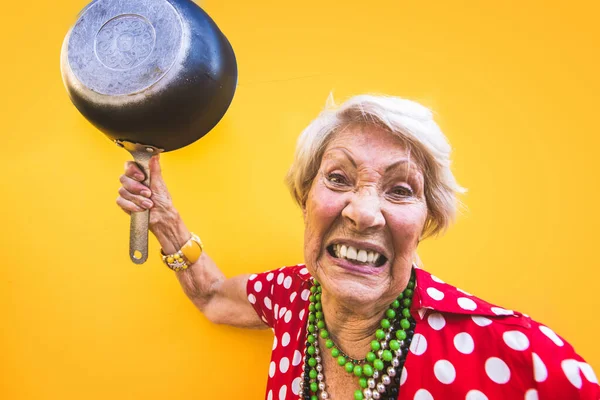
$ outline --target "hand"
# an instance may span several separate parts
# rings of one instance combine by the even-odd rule
[[[171,197],[162,176],[159,160],[160,155],[155,155],[150,160],[149,164],[151,183],[149,188],[142,183],[145,178],[144,173],[136,163],[132,161],[128,161],[125,165],[125,173],[119,177],[122,185],[119,189],[119,196],[116,201],[117,205],[128,214],[141,211],[150,210],[149,224],[149,228],[152,232],[158,225],[171,223],[177,214],[173,206]]]

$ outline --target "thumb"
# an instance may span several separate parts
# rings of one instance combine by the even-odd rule
[[[149,162],[149,166],[151,182],[150,186],[152,191],[153,188],[160,189],[165,187],[162,175],[162,170],[160,164],[160,154],[155,154],[157,155],[152,156]]]

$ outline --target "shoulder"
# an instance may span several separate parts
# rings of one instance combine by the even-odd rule
[[[310,293],[311,277],[304,265],[298,263],[298,265],[282,267],[277,269],[251,275],[248,279],[246,287],[248,299],[257,313],[268,326],[274,327],[279,318],[290,319],[292,314],[287,312],[292,309],[307,306]]]
[[[430,361],[435,362],[435,358],[443,358],[453,364],[457,371],[481,371],[482,383],[488,390],[493,390],[496,386],[510,389],[516,397],[535,392],[542,399],[597,399],[600,394],[597,379],[591,367],[578,355],[570,344],[550,328],[517,311],[504,308],[488,302],[445,282],[421,269],[416,269],[417,283],[412,311],[418,323],[418,341],[411,346],[411,351],[419,353],[429,348]]]

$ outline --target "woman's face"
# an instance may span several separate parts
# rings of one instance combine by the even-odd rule
[[[337,133],[326,147],[318,173],[312,183],[303,212],[305,221],[305,261],[310,272],[322,285],[325,293],[354,308],[389,304],[405,287],[409,279],[415,251],[427,217],[427,209],[424,193],[424,179],[420,168],[399,139],[381,128],[358,125]]]

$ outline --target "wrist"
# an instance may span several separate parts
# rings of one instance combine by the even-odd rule
[[[158,222],[151,225],[150,229],[151,231],[158,241],[164,253],[168,254],[176,252],[190,239],[191,234],[185,225],[181,217],[177,211],[173,210],[167,218],[163,218]]]

